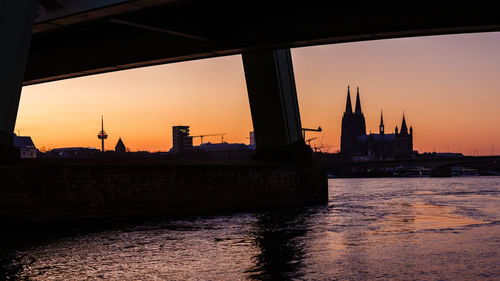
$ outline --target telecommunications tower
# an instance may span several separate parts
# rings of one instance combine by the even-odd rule
[[[104,145],[104,140],[107,139],[108,136],[104,130],[103,125],[103,116],[101,116],[101,130],[97,136],[98,136],[98,139],[100,139],[102,143],[102,152],[106,151],[105,150]]]

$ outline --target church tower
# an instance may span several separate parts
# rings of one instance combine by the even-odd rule
[[[341,153],[346,154],[351,154],[353,149],[354,136],[353,125],[353,114],[351,101],[350,94],[350,87],[348,86],[347,96],[346,103],[346,108],[342,118],[341,137]]]
[[[360,101],[359,91],[359,87],[357,87],[357,95],[356,99],[355,114],[357,115],[361,115],[362,113]]]
[[[357,93],[355,111],[354,116],[355,121],[354,128],[356,137],[359,136],[365,136],[366,134],[366,124],[364,115],[362,111],[361,106],[359,91],[359,87],[357,87]]]
[[[397,127],[396,128],[396,137],[395,150],[396,154],[400,157],[409,157],[413,151],[413,129],[411,126],[409,130],[408,129],[404,113],[403,112],[403,116],[401,126],[399,133],[398,134]]]
[[[366,125],[364,115],[362,111],[359,93],[359,86],[357,92],[355,108],[353,113],[350,94],[350,87],[348,86],[347,98],[346,103],[346,109],[343,115],[342,121],[341,144],[341,151],[344,155],[363,154],[365,149],[359,145],[358,138],[360,136],[366,136]]]
[[[408,135],[408,129],[406,124],[404,112],[403,115],[402,124],[401,126],[400,135]]]

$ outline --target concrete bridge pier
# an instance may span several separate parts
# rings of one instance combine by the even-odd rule
[[[288,160],[310,158],[311,154],[305,143],[301,133],[301,122],[296,90],[291,54],[289,49],[245,53],[242,54],[243,63],[256,142],[257,157],[261,159]]]
[[[38,1],[34,0],[13,1],[11,0],[0,0],[0,103],[0,162],[11,161],[19,157],[19,152],[13,147],[13,133],[15,125],[22,86],[23,83],[35,15],[36,6]]]

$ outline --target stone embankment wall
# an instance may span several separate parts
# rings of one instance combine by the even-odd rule
[[[192,214],[226,211],[246,210],[297,204],[319,204],[327,202],[328,193],[326,173],[324,169],[313,165],[214,165],[132,164],[65,163],[6,166],[0,166],[0,221],[14,223],[121,217],[135,217]]]

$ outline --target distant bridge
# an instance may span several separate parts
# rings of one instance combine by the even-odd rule
[[[365,167],[378,168],[387,167],[410,166],[417,166],[431,168],[444,168],[454,166],[458,166],[476,163],[500,163],[500,156],[464,156],[462,157],[425,158],[415,159],[399,160],[377,161],[373,161],[351,162],[347,163],[343,162],[332,163],[330,162],[333,167],[338,166],[344,167],[361,168]]]

